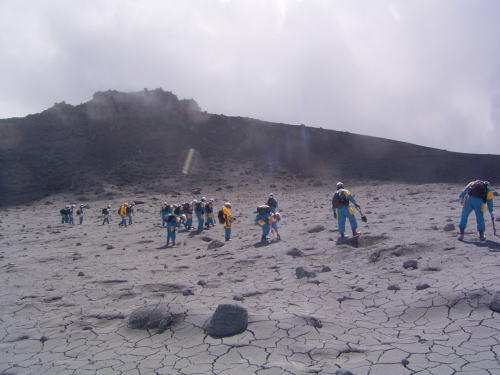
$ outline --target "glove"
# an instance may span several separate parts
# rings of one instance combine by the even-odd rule
[[[334,212],[334,218],[337,219],[337,214],[338,213]]]
[[[493,210],[490,214],[492,218],[495,218],[495,213]]]

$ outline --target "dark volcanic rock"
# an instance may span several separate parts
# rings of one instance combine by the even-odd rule
[[[391,290],[395,291],[400,290],[400,287],[396,284],[392,284],[388,286],[387,290]]]
[[[297,278],[300,279],[306,277],[315,277],[316,275],[316,273],[311,271],[306,270],[304,267],[297,267],[295,271],[296,275]]]
[[[500,313],[500,291],[497,291],[494,296],[489,305],[489,308],[493,311],[499,313]]]
[[[286,254],[295,257],[299,257],[303,255],[303,252],[300,250],[296,248],[292,248],[286,252]]]
[[[416,286],[416,290],[422,290],[426,289],[430,287],[430,285],[426,283],[421,283],[423,284],[419,284]]]
[[[443,227],[444,232],[445,231],[454,231],[455,229],[455,225],[451,223],[449,223],[447,224]]]
[[[322,225],[315,225],[315,226],[308,228],[307,232],[308,231],[310,233],[317,233],[325,230],[325,227]]]
[[[314,317],[310,316],[305,316],[304,318],[307,324],[312,326],[315,328],[321,328],[323,327],[322,322],[318,319]]]
[[[149,305],[138,308],[131,313],[128,320],[128,327],[135,329],[158,329],[158,333],[162,333],[167,327],[173,323],[174,317],[167,305],[158,304],[156,305]]]
[[[417,269],[418,267],[418,262],[415,260],[408,260],[403,263],[403,267],[406,269]]]
[[[323,265],[320,271],[318,271],[322,273],[327,272],[331,272],[331,268],[328,266]]]
[[[335,375],[354,375],[351,371],[340,369],[335,372]]]
[[[220,338],[232,336],[244,332],[248,325],[248,313],[246,309],[238,305],[224,304],[220,304],[207,325],[206,333],[214,338]]]
[[[210,242],[207,248],[209,250],[219,248],[225,245],[224,244],[224,243],[218,240],[212,240],[214,241]]]

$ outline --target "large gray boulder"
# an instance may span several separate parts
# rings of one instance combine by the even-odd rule
[[[158,334],[163,332],[174,322],[174,315],[170,311],[167,305],[159,304],[154,305],[147,305],[134,310],[130,315],[128,321],[128,327],[135,329],[155,329],[156,327]]]
[[[500,313],[500,291],[497,291],[491,301],[489,305],[489,308],[493,311],[499,313]]]
[[[220,304],[217,308],[209,322],[206,329],[206,333],[213,338],[220,338],[232,336],[244,332],[248,325],[248,313],[246,309],[238,305],[228,304]]]

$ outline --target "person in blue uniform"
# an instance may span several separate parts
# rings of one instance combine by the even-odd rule
[[[485,227],[484,212],[488,209],[492,218],[494,219],[493,191],[491,190],[489,181],[485,181],[475,180],[477,181],[470,182],[462,191],[459,196],[463,207],[461,215],[461,219],[459,225],[460,234],[458,239],[463,241],[469,214],[473,211],[475,212],[477,227],[480,241],[485,241],[486,239],[484,235]]]
[[[352,230],[353,236],[357,236],[360,234],[357,230],[357,223],[356,219],[354,215],[354,211],[352,207],[350,207],[350,203],[354,204],[355,207],[360,208],[350,191],[344,188],[344,184],[342,182],[338,182],[336,186],[337,190],[332,199],[332,207],[334,218],[338,218],[338,228],[341,238],[345,238],[345,225],[346,219],[348,219]]]
[[[262,228],[262,233],[261,242],[263,242],[267,241],[267,235],[269,234],[271,227],[271,223],[270,218],[271,216],[270,207],[266,205],[263,205],[258,207],[257,212],[258,212],[256,216],[254,221],[255,223],[256,224]]]

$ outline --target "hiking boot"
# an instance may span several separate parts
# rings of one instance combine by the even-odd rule
[[[344,232],[340,232],[340,238],[343,239],[345,238],[345,236]]]
[[[267,241],[267,237],[266,236],[262,236],[261,241],[262,242],[266,242]]]
[[[484,235],[484,231],[479,231],[479,240],[482,241],[486,241],[486,239]]]
[[[353,237],[359,236],[360,234],[361,233],[355,230],[353,230],[352,229]]]
[[[460,233],[458,239],[459,241],[463,241],[464,239],[464,229],[460,228]]]

